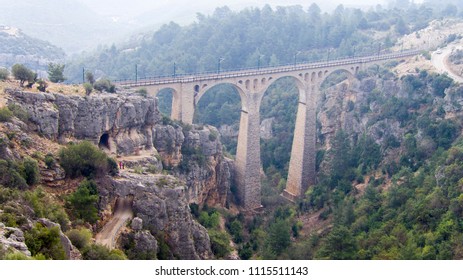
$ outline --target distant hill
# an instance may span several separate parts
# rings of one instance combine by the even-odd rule
[[[40,70],[46,70],[49,62],[58,62],[64,60],[65,54],[62,49],[45,41],[30,37],[22,32],[18,28],[0,25],[0,67],[10,67],[16,63],[21,63],[26,65],[35,71]]]
[[[27,34],[50,42],[62,48],[69,53],[76,52],[90,48],[106,42],[118,29],[123,27],[107,18],[102,17],[77,1],[73,0],[59,0],[61,1],[47,0],[40,1],[32,0],[23,0],[19,1],[11,0],[0,0],[0,25],[14,26],[19,28]]]

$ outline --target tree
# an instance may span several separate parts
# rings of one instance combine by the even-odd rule
[[[68,207],[72,209],[75,216],[78,218],[90,223],[95,223],[98,219],[98,214],[97,203],[99,198],[97,192],[96,188],[96,184],[92,181],[86,180],[82,182],[74,193],[68,196],[67,201]]]
[[[356,255],[357,247],[356,241],[348,229],[344,226],[338,226],[333,229],[327,237],[326,242],[323,246],[318,253],[318,257],[330,259],[346,260],[351,259],[355,259]]]
[[[86,81],[92,85],[95,83],[95,79],[93,73],[91,72],[86,72],[85,77],[86,77]]]
[[[91,143],[87,141],[84,141],[78,144],[70,145],[68,147],[61,149],[59,153],[60,163],[66,173],[66,176],[73,178],[80,176],[89,177],[93,177],[99,174],[107,173],[109,170],[107,155]]]
[[[63,64],[59,64],[49,63],[48,68],[48,72],[47,70],[49,80],[54,83],[58,83],[63,82],[67,79],[64,76],[64,71],[65,65]]]
[[[12,68],[12,73],[15,79],[20,81],[20,86],[24,88],[24,82],[28,81],[30,85],[36,78],[36,74],[25,66],[21,64],[14,64]]]
[[[281,254],[290,244],[290,236],[291,228],[289,222],[285,220],[278,219],[277,221],[271,224],[268,230],[268,235],[266,241],[266,247],[270,254],[277,256]]]

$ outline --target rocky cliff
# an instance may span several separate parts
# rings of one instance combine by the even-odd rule
[[[194,221],[189,208],[190,203],[225,206],[230,192],[232,162],[224,158],[218,132],[214,127],[180,125],[179,123],[163,120],[157,108],[156,99],[127,94],[97,94],[86,97],[72,96],[50,93],[33,93],[7,89],[8,103],[18,104],[30,114],[29,128],[44,137],[63,144],[70,141],[90,140],[104,150],[126,164],[127,169],[120,173],[120,177],[103,180],[99,207],[101,211],[104,223],[114,210],[116,200],[121,197],[133,196],[133,209],[136,217],[142,220],[143,228],[137,229],[132,237],[137,245],[149,244],[153,251],[158,250],[157,240],[167,244],[173,257],[184,259],[207,259],[213,257],[207,232],[201,225]],[[162,170],[175,176],[161,175]]]
[[[117,199],[129,197],[133,198],[132,208],[137,220],[134,219],[134,224],[138,223],[138,226],[131,225],[134,231],[133,236],[136,244],[143,243],[149,243],[153,250],[157,250],[158,242],[166,242],[173,257],[184,259],[209,259],[213,257],[211,250],[209,237],[206,229],[194,220],[191,215],[187,198],[187,187],[175,177],[167,175],[142,175],[123,172],[119,178],[107,178],[106,182],[101,182],[100,197],[100,209],[109,206],[115,207]]]

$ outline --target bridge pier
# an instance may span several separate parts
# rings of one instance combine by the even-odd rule
[[[290,160],[287,183],[286,187],[282,195],[289,200],[294,201],[301,196],[307,191],[308,187],[315,184],[316,175],[315,171],[316,159],[316,120],[317,98],[319,91],[319,86],[315,84],[306,85],[303,93],[306,98],[300,98],[297,114]]]
[[[259,94],[253,94],[247,93],[247,105],[241,112],[240,124],[236,157],[235,162],[235,183],[237,190],[237,196],[241,205],[248,210],[253,210],[262,207],[261,202],[261,188],[260,173],[261,167],[260,144],[260,124],[259,101]]]

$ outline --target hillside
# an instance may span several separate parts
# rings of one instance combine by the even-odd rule
[[[0,26],[0,66],[8,68],[17,63],[21,63],[35,70],[46,70],[49,62],[64,62],[65,54],[63,50],[45,41],[30,37],[17,28],[8,26]]]
[[[38,2],[33,0],[18,1],[10,0],[1,0],[0,2],[2,9],[0,16],[0,25],[13,26],[19,28],[28,35],[36,37],[49,42],[63,49],[69,54],[95,48],[99,44],[105,44],[109,38],[115,39],[113,34],[120,34],[125,32],[124,25],[115,24],[110,18],[104,18],[77,1],[73,0],[67,0],[59,1],[47,0]]]
[[[118,87],[85,93],[83,85],[50,84],[45,91],[21,88],[17,80],[0,81],[0,259],[393,259],[463,259],[463,86],[435,69],[432,54],[447,54],[460,39],[461,18],[441,18],[447,7],[410,5],[403,9],[386,9],[379,7],[366,11],[339,7],[331,14],[324,13],[314,4],[307,11],[300,7],[256,8],[235,12],[223,6],[210,16],[198,15],[197,22],[185,27],[172,23],[124,45],[116,45],[82,56],[66,66],[71,81],[81,79],[82,66],[97,77],[131,78],[137,68],[139,77],[152,73],[171,74],[175,62],[176,73],[261,66],[375,53],[421,45],[440,49],[425,51],[414,57],[361,69],[352,77],[336,71],[321,84],[317,99],[316,140],[316,183],[293,204],[280,195],[285,187],[298,101],[298,86],[292,77],[278,79],[264,94],[261,109],[262,210],[242,209],[236,196],[234,155],[241,108],[239,94],[228,85],[218,86],[207,92],[196,106],[193,126],[175,121],[160,112],[170,106],[164,91],[155,98],[142,89],[137,91]],[[456,48],[446,63],[461,64],[461,53]]]

